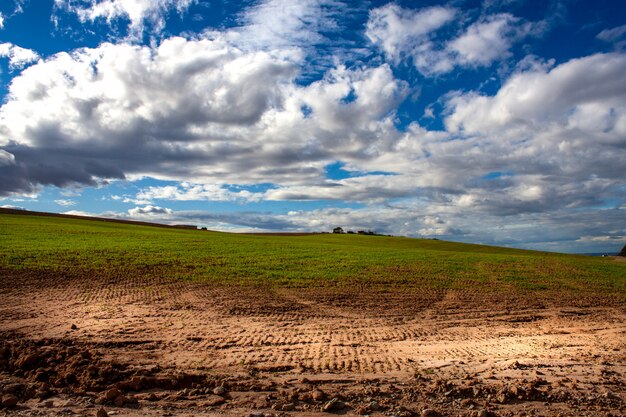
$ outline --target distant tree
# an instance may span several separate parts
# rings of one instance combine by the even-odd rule
[[[336,234],[343,234],[344,232],[343,228],[341,227],[336,227],[333,229],[333,233]]]
[[[626,244],[622,249],[620,253],[619,252],[619,256],[626,257]]]

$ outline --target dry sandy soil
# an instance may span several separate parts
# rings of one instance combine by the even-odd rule
[[[126,416],[306,416],[336,414],[415,416],[620,416],[626,411],[626,306],[625,299],[599,296],[579,297],[550,294],[535,295],[495,293],[488,288],[469,288],[465,291],[428,290],[372,291],[362,288],[336,289],[277,290],[142,278],[124,279],[51,273],[0,271],[0,395],[4,404],[0,415],[95,415],[103,408],[109,415]]]

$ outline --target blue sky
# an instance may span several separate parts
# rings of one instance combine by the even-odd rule
[[[382,233],[568,252],[617,252],[626,242],[626,3],[619,1],[395,1],[275,0],[237,2],[200,0],[5,0],[0,5],[0,206],[196,225],[227,231],[328,231],[335,227],[375,230]]]

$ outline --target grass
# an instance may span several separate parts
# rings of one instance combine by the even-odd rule
[[[307,287],[367,285],[385,289],[402,287],[457,288],[473,285],[492,290],[522,290],[539,291],[550,290],[587,291],[626,296],[626,263],[604,258],[596,258],[430,240],[375,236],[349,235],[271,236],[247,235],[142,226],[87,220],[12,214],[0,214],[0,268],[102,274],[125,277],[141,274],[152,274],[160,277],[272,286]]]

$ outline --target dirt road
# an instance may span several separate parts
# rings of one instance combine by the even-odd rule
[[[100,407],[117,416],[308,415],[328,413],[410,416],[623,415],[626,409],[626,305],[623,299],[605,296],[578,296],[542,293],[495,293],[487,288],[469,288],[465,291],[408,289],[383,291],[364,288],[279,289],[227,286],[160,279],[153,274],[132,278],[93,274],[78,276],[56,273],[0,271],[0,390],[7,401],[0,415],[57,415],[64,412],[95,416]]]

